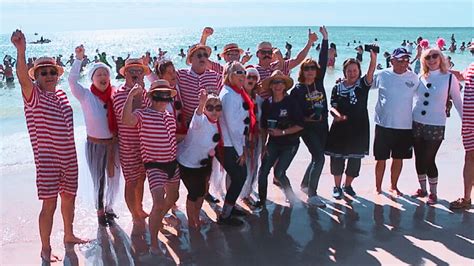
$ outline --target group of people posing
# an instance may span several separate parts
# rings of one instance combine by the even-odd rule
[[[199,213],[208,191],[214,162],[226,171],[226,190],[223,205],[217,219],[217,224],[239,226],[243,223],[238,217],[247,213],[235,205],[239,198],[251,208],[266,208],[268,176],[273,167],[274,180],[291,204],[294,196],[287,172],[302,139],[311,154],[311,159],[299,187],[308,195],[307,204],[323,208],[325,204],[318,194],[318,185],[326,155],[330,156],[330,170],[334,178],[333,198],[340,199],[357,195],[351,183],[359,174],[362,158],[369,154],[369,119],[367,107],[369,90],[376,87],[379,93],[375,114],[374,154],[376,161],[376,191],[380,194],[386,159],[393,158],[390,191],[400,195],[397,185],[403,159],[411,158],[413,146],[420,188],[413,196],[428,197],[428,204],[436,204],[438,175],[435,160],[437,152],[444,138],[447,102],[451,98],[459,115],[463,115],[463,109],[458,78],[467,79],[465,96],[470,96],[471,109],[464,107],[463,135],[467,153],[474,150],[473,77],[473,63],[467,72],[449,72],[442,52],[435,48],[427,48],[422,52],[420,77],[408,70],[411,55],[403,48],[396,48],[391,55],[392,68],[375,73],[377,53],[370,51],[370,62],[366,74],[362,73],[360,61],[350,58],[343,62],[344,78],[337,81],[330,95],[326,95],[324,79],[328,62],[328,32],[324,26],[319,28],[322,38],[319,60],[305,57],[319,37],[309,29],[307,43],[295,58],[285,59],[270,42],[260,42],[257,47],[258,65],[252,66],[241,62],[244,51],[235,42],[225,45],[220,56],[226,61],[225,66],[209,60],[212,49],[206,45],[207,38],[213,34],[212,28],[205,28],[200,43],[191,46],[186,55],[187,69],[175,69],[172,61],[162,60],[150,69],[147,56],[127,59],[119,71],[126,81],[116,89],[111,84],[111,68],[102,62],[96,63],[88,70],[88,78],[92,83],[88,89],[79,82],[85,51],[82,44],[75,48],[75,57],[68,79],[72,94],[80,102],[84,115],[87,135],[86,156],[93,183],[98,222],[105,226],[112,224],[117,216],[114,209],[121,171],[125,180],[125,201],[135,224],[144,224],[148,216],[151,240],[150,254],[159,254],[158,232],[163,225],[163,219],[178,199],[180,179],[188,190],[186,209],[189,228],[199,228],[203,223]],[[21,86],[26,119],[35,158],[38,196],[43,203],[39,221],[43,260],[55,262],[59,258],[51,253],[50,240],[53,216],[59,193],[65,229],[64,242],[83,243],[73,232],[74,205],[78,182],[78,171],[71,106],[65,93],[56,86],[64,70],[53,58],[40,57],[29,70],[25,58],[26,43],[24,34],[17,29],[10,38],[17,50],[16,72]],[[145,178],[149,183],[153,204],[149,215],[142,206]],[[465,187],[469,190],[473,154],[466,156]],[[470,208],[470,190],[464,197],[452,203],[452,208]],[[299,66],[297,83],[289,76],[290,70]],[[145,78],[152,84],[145,89]],[[329,114],[334,117],[329,127]]]

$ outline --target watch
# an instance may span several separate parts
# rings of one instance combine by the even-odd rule
[[[286,134],[285,130],[282,130],[282,135],[286,135]]]

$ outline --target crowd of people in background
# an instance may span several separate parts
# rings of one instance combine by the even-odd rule
[[[451,71],[439,40],[434,47],[420,37],[416,49],[413,43],[404,40],[401,47],[386,53],[387,67],[376,73],[378,45],[368,46],[369,64],[366,73],[362,71],[364,48],[358,45],[356,58],[347,58],[342,63],[343,77],[333,85],[330,95],[325,94],[324,80],[327,69],[336,66],[337,46],[329,41],[328,30],[323,26],[318,29],[321,37],[318,60],[306,57],[319,36],[309,28],[305,46],[292,58],[291,43],[286,45],[286,56],[268,41],[259,42],[256,49],[257,65],[247,64],[252,55],[234,43],[226,44],[219,56],[225,63],[209,59],[213,49],[205,44],[215,31],[211,28],[204,29],[199,43],[190,46],[186,54],[181,48],[180,56],[185,58],[188,68],[177,69],[161,49],[157,57],[148,53],[138,58],[111,57],[117,71],[114,75],[106,53],[97,50],[92,63],[85,55],[87,47],[78,44],[66,63],[71,65],[68,81],[73,96],[80,102],[86,125],[86,157],[94,187],[95,206],[100,226],[110,226],[118,216],[114,210],[121,172],[125,181],[125,200],[135,225],[145,227],[147,217],[151,239],[150,254],[160,255],[158,232],[166,221],[168,212],[176,206],[181,179],[188,192],[186,206],[189,229],[199,229],[206,221],[199,212],[205,199],[214,204],[220,200],[208,194],[212,178],[227,183],[223,203],[215,222],[220,225],[241,226],[248,211],[266,208],[269,176],[280,189],[290,206],[298,200],[289,181],[288,171],[302,140],[312,154],[299,188],[307,195],[306,203],[310,206],[323,208],[327,205],[318,194],[318,184],[327,154],[334,179],[332,194],[335,200],[357,196],[355,181],[360,174],[361,160],[369,154],[370,136],[368,100],[371,89],[378,93],[375,115],[374,155],[376,162],[376,192],[380,193],[387,160],[392,158],[390,191],[395,197],[403,194],[397,186],[404,159],[412,158],[414,149],[416,170],[420,187],[412,196],[425,199],[428,206],[438,203],[436,156],[445,134],[446,120],[453,104],[462,121],[462,133],[466,156],[464,175],[464,196],[450,204],[451,209],[471,208],[471,194],[474,163],[474,62],[464,71]],[[58,261],[58,257],[51,252],[50,238],[58,194],[62,199],[61,206],[64,223],[64,241],[73,244],[87,242],[73,233],[74,205],[78,182],[78,170],[71,105],[65,92],[56,86],[64,71],[62,56],[25,59],[26,42],[24,34],[17,29],[10,38],[17,51],[17,60],[7,56],[4,60],[10,69],[16,64],[16,73],[21,86],[25,115],[35,158],[38,198],[43,201],[39,222],[42,246],[41,257],[46,261]],[[143,208],[144,181],[148,180],[153,206],[149,213]],[[92,64],[87,73],[89,88],[80,82],[81,73],[88,64]],[[461,97],[459,80],[465,80],[464,106]],[[111,85],[113,76],[124,81],[118,88]],[[298,70],[298,78],[294,81],[289,74],[292,69]],[[474,50],[474,44],[469,44],[466,49]],[[146,89],[145,78],[152,84]],[[247,210],[239,206],[240,202],[247,205]]]

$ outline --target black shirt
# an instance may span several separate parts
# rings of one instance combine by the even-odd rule
[[[296,125],[304,127],[304,117],[299,105],[297,103],[293,97],[287,95],[279,102],[272,102],[272,98],[267,99],[263,102],[262,107],[261,127],[264,129],[268,129],[268,120],[277,120],[276,127],[277,129],[284,130]],[[276,137],[274,136],[269,136],[269,142],[273,142],[277,144],[284,145],[294,145],[299,143],[299,132],[294,134],[288,134],[281,136]]]

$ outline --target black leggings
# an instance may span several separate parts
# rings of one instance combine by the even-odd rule
[[[184,184],[188,191],[187,199],[194,202],[199,198],[204,196],[206,192],[206,185],[209,179],[212,169],[211,165],[205,167],[199,168],[189,168],[179,164],[181,178]]]
[[[232,205],[235,205],[237,199],[241,192],[247,176],[247,170],[246,165],[240,166],[237,162],[239,157],[234,147],[223,147],[223,157],[219,148],[216,148],[216,157],[221,164],[224,168],[229,176],[231,181],[229,186],[225,197],[225,203]]]
[[[436,166],[435,159],[438,151],[443,140],[425,140],[421,138],[415,138],[414,142],[415,162],[417,174],[420,175],[426,174],[429,178],[433,178],[438,177],[438,170]]]

